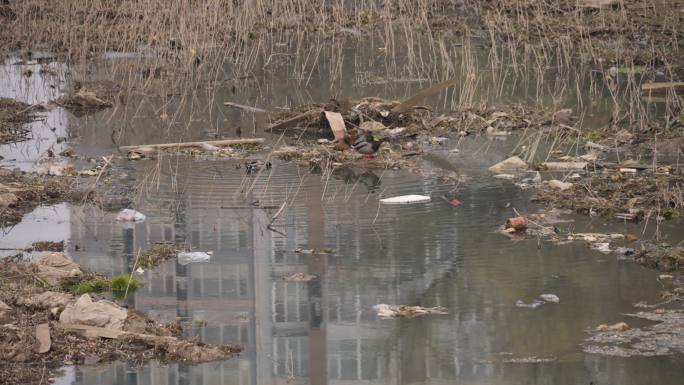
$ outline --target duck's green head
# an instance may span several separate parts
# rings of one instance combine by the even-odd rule
[[[375,139],[374,138],[373,134],[369,132],[366,137],[366,141],[369,143],[373,143]]]

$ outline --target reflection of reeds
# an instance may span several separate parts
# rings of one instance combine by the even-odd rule
[[[523,104],[533,108],[557,109],[572,106],[579,118],[578,129],[584,124],[584,110],[608,109],[612,117],[597,128],[644,130],[663,112],[643,102],[640,91],[641,74],[652,74],[657,66],[673,77],[670,59],[680,46],[677,17],[662,12],[661,1],[654,0],[601,10],[578,8],[574,2],[556,0],[534,1],[478,1],[466,6],[457,1],[399,0],[388,2],[376,0],[319,2],[311,0],[253,0],[242,2],[217,0],[166,2],[159,0],[135,0],[72,2],[65,4],[40,0],[27,0],[11,4],[16,18],[9,23],[4,41],[10,47],[34,48],[44,46],[64,53],[71,62],[84,64],[104,52],[133,53],[134,59],[102,62],[101,75],[122,83],[123,95],[106,117],[122,122],[113,137],[118,144],[135,117],[152,115],[156,120],[152,129],[165,132],[171,141],[193,130],[191,122],[200,120],[209,125],[207,131],[219,135],[226,112],[219,107],[218,90],[232,88],[236,97],[244,97],[246,89],[255,90],[250,96],[268,100],[273,84],[285,80],[301,86],[273,105],[303,105],[312,101],[306,90],[323,85],[332,97],[346,98],[344,90],[367,86],[370,92],[384,90],[385,95],[352,95],[405,98],[426,85],[457,77],[458,85],[427,101],[429,105],[442,110],[470,108],[497,103]],[[633,38],[639,34],[640,25],[663,34],[652,38],[650,50],[635,50]],[[680,99],[668,94],[665,105],[665,117],[677,117],[682,107]],[[537,138],[559,144],[570,135],[564,134]],[[75,78],[89,77],[86,66],[77,67]],[[256,120],[244,132],[261,135]],[[616,41],[611,51],[607,45],[614,37]]]

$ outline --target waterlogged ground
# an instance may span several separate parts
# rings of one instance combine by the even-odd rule
[[[241,161],[206,157],[164,156],[157,160],[117,162],[107,189],[122,190],[143,186],[134,207],[148,216],[145,222],[124,227],[110,214],[89,206],[63,205],[39,208],[0,236],[0,248],[23,247],[35,240],[67,240],[67,253],[84,267],[109,275],[128,272],[138,252],[160,241],[184,243],[199,251],[214,251],[210,262],[183,266],[173,260],[138,275],[146,285],[126,300],[126,304],[164,322],[181,319],[188,335],[199,335],[205,342],[239,344],[244,348],[239,358],[199,365],[148,365],[136,368],[122,363],[66,368],[58,384],[354,384],[416,384],[439,383],[488,384],[681,384],[684,367],[683,356],[617,358],[583,353],[580,346],[598,324],[620,322],[637,302],[659,303],[662,287],[657,272],[589,249],[582,243],[558,246],[533,238],[513,242],[495,231],[516,210],[536,211],[526,192],[507,181],[493,179],[486,169],[516,147],[516,139],[467,138],[428,148],[432,160],[424,160],[425,176],[405,171],[372,171],[359,168],[325,178],[281,160],[258,177],[246,175]],[[172,100],[162,112],[140,95],[128,104],[137,108],[78,117],[61,108],[52,108],[34,128],[36,140],[0,147],[3,165],[30,169],[48,148],[72,148],[78,154],[92,157],[116,153],[115,144],[135,144],[235,136],[263,136],[261,119],[221,105],[225,101],[269,107],[348,97],[377,96],[400,99],[426,84],[414,79],[386,83],[381,76],[360,76],[357,54],[367,59],[370,74],[382,67],[377,49],[359,47],[347,54],[336,86],[327,80],[333,72],[323,64],[304,81],[287,70],[259,73],[253,86],[235,88],[229,81],[219,84],[212,100],[200,93],[177,116],[193,115],[188,124],[162,126],[159,114],[173,115],[180,102]],[[28,79],[21,74],[27,66],[8,64],[0,70],[1,94],[40,104],[55,98],[65,84],[35,74]],[[602,221],[570,216],[571,222],[558,225],[576,232],[629,232],[653,238],[656,225],[606,224]],[[410,319],[379,320],[372,308],[379,303],[446,307],[449,314]],[[535,97],[525,84],[511,85],[503,94],[489,88],[484,74],[477,94],[503,103]],[[404,194],[430,194],[431,203],[390,207],[379,205],[378,198]],[[516,300],[530,301],[543,293],[556,294],[561,300],[535,309],[515,307]],[[588,103],[586,119],[601,122],[603,100]],[[255,208],[256,200],[262,206],[288,205],[274,224],[279,233],[266,229],[277,209]],[[468,177],[459,183],[441,183],[433,176],[452,171]],[[304,272],[319,277],[311,282],[284,281],[283,276]],[[676,239],[680,222],[660,227],[660,236]],[[103,59],[102,69],[128,57]],[[326,253],[296,253],[297,249],[326,249]],[[576,98],[570,96],[565,107],[577,108]],[[455,208],[447,201],[455,197],[463,203]],[[432,102],[445,104],[449,96]]]

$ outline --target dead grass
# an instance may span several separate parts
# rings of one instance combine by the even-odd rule
[[[24,126],[34,118],[33,112],[39,108],[8,98],[0,98],[0,144],[24,141],[30,138],[30,131]]]

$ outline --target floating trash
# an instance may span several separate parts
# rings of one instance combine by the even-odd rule
[[[395,305],[379,304],[373,307],[379,317],[384,318],[397,318],[401,317],[406,318],[412,318],[418,316],[429,314],[439,314],[441,315],[448,314],[447,309],[443,307],[433,307],[429,308],[418,306]]]
[[[145,215],[135,210],[131,209],[124,209],[117,214],[116,220],[120,222],[136,222],[136,223],[145,221],[146,217]]]
[[[401,196],[398,196],[384,199],[380,199],[380,202],[386,204],[402,204],[423,203],[428,202],[431,200],[429,196],[419,195],[405,195]]]

